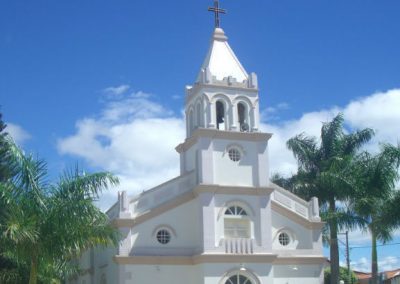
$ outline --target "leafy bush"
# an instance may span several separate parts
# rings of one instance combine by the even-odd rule
[[[345,284],[353,284],[357,283],[357,278],[354,272],[352,270],[351,273],[351,283],[348,282],[348,269],[343,267],[340,267],[339,270],[339,280],[343,280]],[[326,284],[330,284],[330,278],[331,272],[330,267],[329,267],[325,269],[324,274],[324,283]]]

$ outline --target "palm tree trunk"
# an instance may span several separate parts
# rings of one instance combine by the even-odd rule
[[[339,253],[338,249],[337,228],[337,222],[335,218],[332,218],[332,215],[336,213],[336,208],[335,201],[336,200],[332,199],[329,202],[329,211],[330,215],[331,215],[329,220],[330,238],[330,250],[331,272],[331,284],[339,284]]]
[[[373,228],[370,229],[372,240],[372,244],[371,263],[371,269],[372,275],[371,280],[371,284],[377,284],[378,282],[378,272],[377,253],[377,244],[376,235]]]
[[[32,254],[31,261],[31,268],[30,273],[29,284],[36,284],[37,282],[38,264],[38,253],[36,249],[34,249]]]

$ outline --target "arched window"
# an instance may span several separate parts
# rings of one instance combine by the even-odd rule
[[[197,120],[196,123],[197,128],[202,127],[202,120],[201,105],[199,102],[196,107]]]
[[[217,129],[224,130],[225,130],[225,110],[223,102],[219,101],[217,101],[216,104],[216,123]]]
[[[189,121],[189,136],[191,135],[194,128],[194,119],[193,110],[192,108],[189,112],[188,123]]]
[[[224,237],[229,239],[230,238],[251,238],[250,224],[250,220],[246,211],[240,206],[235,205],[227,208],[224,215]]]
[[[226,284],[252,284],[252,281],[244,275],[238,274],[230,277],[225,283]]]
[[[247,214],[246,212],[242,207],[234,205],[234,206],[229,207],[225,212],[225,215],[234,215],[247,216]]]
[[[237,107],[238,113],[238,120],[240,131],[246,132],[249,131],[248,119],[247,117],[246,106],[242,103],[238,103]]]
[[[246,274],[240,273],[243,271],[238,271],[234,273],[232,273],[230,274],[223,284],[256,284],[256,281],[252,279]]]
[[[101,276],[100,280],[100,284],[107,284],[106,276],[104,272]]]

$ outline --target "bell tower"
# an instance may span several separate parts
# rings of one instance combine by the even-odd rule
[[[267,145],[271,134],[259,132],[259,108],[258,85],[257,77],[255,73],[248,74],[228,44],[228,38],[220,27],[219,13],[226,13],[223,9],[219,8],[218,1],[214,1],[214,7],[208,9],[215,13],[215,28],[212,35],[208,51],[193,86],[186,86],[185,112],[186,116],[186,140],[175,148],[180,155],[181,169],[181,174],[195,172],[197,183],[205,185],[247,187],[258,188],[267,186],[269,173]]]
[[[210,47],[196,80],[193,86],[186,86],[186,101],[185,110],[187,126],[187,137],[191,136],[195,129],[200,128],[216,129],[228,131],[257,132],[259,127],[258,87],[257,78],[255,73],[248,74],[243,67],[228,44],[226,35],[221,28],[215,28],[211,40]]]

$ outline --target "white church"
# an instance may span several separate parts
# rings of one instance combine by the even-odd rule
[[[208,52],[193,85],[186,87],[185,111],[186,117],[186,139],[174,149],[180,154],[180,175],[136,196],[127,196],[126,192],[119,192],[118,200],[107,212],[111,221],[119,230],[123,236],[118,248],[93,249],[85,254],[79,262],[84,273],[69,283],[90,284],[94,283],[183,284],[304,284],[323,283],[323,268],[325,260],[322,250],[322,228],[324,224],[319,217],[318,199],[313,198],[308,202],[269,181],[268,144],[273,135],[259,131],[259,102],[257,77],[255,73],[247,73],[229,46],[225,33],[218,25],[218,13],[223,11],[216,6],[212,9],[216,14],[216,27],[212,35]]]

